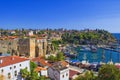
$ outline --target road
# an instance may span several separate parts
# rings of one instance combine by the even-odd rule
[[[82,73],[86,70],[85,69],[81,69],[75,66],[73,66],[69,65],[69,69],[72,70],[76,71],[80,73]]]

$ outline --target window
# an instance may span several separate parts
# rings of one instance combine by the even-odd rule
[[[3,68],[1,71],[2,72],[4,72]]]
[[[12,74],[8,73],[8,77],[10,80],[11,76],[11,75]]]
[[[64,78],[64,74],[62,77]]]
[[[20,63],[20,68],[22,66]]]
[[[16,66],[13,67],[16,68]]]
[[[13,67],[10,67],[10,71],[12,68]]]
[[[66,73],[66,76],[68,76],[68,73]]]
[[[14,75],[17,76],[17,71],[16,72],[15,70]]]

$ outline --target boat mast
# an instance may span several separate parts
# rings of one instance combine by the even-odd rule
[[[117,60],[119,64],[119,51],[117,54]]]
[[[112,61],[112,52],[110,50],[110,61]]]
[[[102,57],[101,58],[103,63],[105,59],[104,52],[105,54],[104,49],[102,49]]]
[[[86,53],[84,53],[83,58],[85,61],[87,60]]]
[[[118,40],[117,42],[118,44],[116,48],[117,54],[117,61],[115,61],[119,63],[119,47],[118,49],[119,45]]]

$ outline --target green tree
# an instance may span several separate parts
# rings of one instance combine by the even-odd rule
[[[38,72],[34,71],[32,73],[26,80],[40,80],[38,74]]]
[[[57,60],[59,61],[64,60],[64,57],[62,52],[59,52],[57,55]]]
[[[96,80],[96,78],[93,73],[94,72],[88,71],[86,71],[84,75],[81,75],[79,76],[75,79],[73,80]]]
[[[93,30],[91,31],[87,30],[89,31],[85,31],[79,32],[81,31],[73,31],[75,30],[68,32],[64,32],[62,35],[62,42],[70,44],[87,44],[88,42],[96,45],[97,44],[100,42],[100,44],[103,43],[101,44],[105,44],[109,42],[109,41],[113,41],[111,42],[115,41],[114,37],[107,31],[103,30]]]
[[[47,58],[50,62],[51,60],[53,62],[57,61],[57,58],[55,56],[51,55]]]
[[[37,66],[34,62],[30,61],[30,68],[31,74]]]
[[[39,80],[46,80],[45,76],[41,76],[40,75]]]
[[[28,77],[29,77],[29,73],[26,68],[25,69],[21,69],[20,72],[22,78],[25,79]]]
[[[99,69],[98,80],[120,80],[120,71],[113,65],[101,65],[103,66]]]

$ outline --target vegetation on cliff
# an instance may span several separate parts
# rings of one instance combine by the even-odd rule
[[[89,30],[85,31],[79,31],[65,32],[62,36],[62,42],[66,43],[70,44],[68,43],[73,44],[106,44],[110,42],[114,42],[115,40],[113,36],[107,31],[103,30]]]

